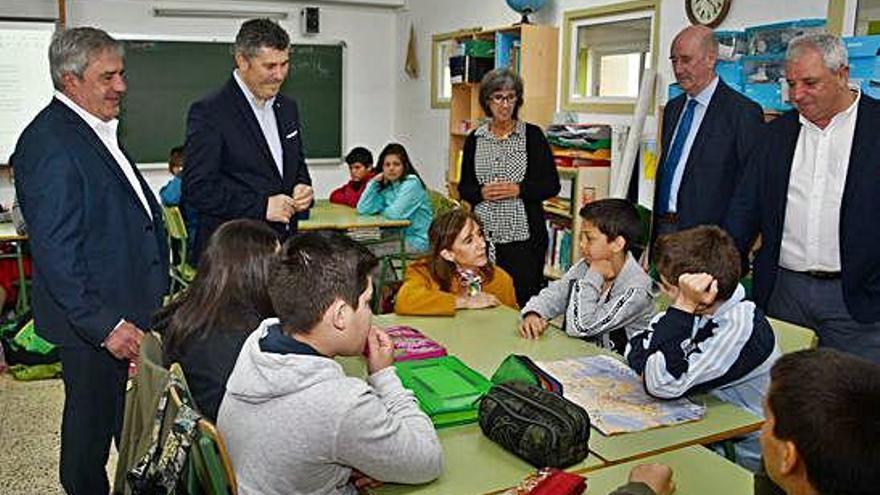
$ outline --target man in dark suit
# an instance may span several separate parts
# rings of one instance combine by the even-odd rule
[[[298,110],[296,102],[278,93],[287,76],[289,67],[289,37],[281,27],[267,19],[255,19],[244,22],[235,41],[235,69],[231,78],[220,90],[193,104],[189,111],[185,149],[186,165],[183,171],[183,202],[195,210],[199,220],[194,256],[196,260],[212,233],[224,221],[239,218],[249,218],[267,221],[278,233],[282,240],[296,231],[296,214],[309,209],[313,199],[310,176],[305,162]]]
[[[161,211],[155,197],[116,138],[120,102],[126,90],[121,44],[102,31],[89,27],[57,32],[50,46],[50,68],[56,92],[52,102],[36,116],[20,137],[10,163],[15,167],[16,192],[27,224],[34,263],[32,298],[37,333],[59,346],[64,373],[65,401],[62,423],[60,477],[66,493],[91,495],[110,492],[105,470],[111,437],[119,441],[129,364],[138,357],[140,341],[154,311],[159,308],[168,284],[168,253]]]
[[[671,100],[665,108],[662,125],[662,153],[655,183],[653,222],[654,237],[703,224],[720,224],[723,220],[736,183],[740,178],[748,156],[759,134],[763,119],[762,110],[758,105],[727,86],[715,73],[718,44],[711,30],[703,26],[691,26],[681,31],[673,41],[670,57],[677,82],[686,93]]]
[[[877,135],[880,124],[880,103],[849,86],[846,49],[840,39],[829,34],[801,36],[789,44],[785,67],[790,99],[796,110],[787,113],[770,123],[731,205],[726,225],[744,255],[758,232],[763,238],[753,266],[755,300],[769,315],[817,330],[820,345],[832,347],[880,362],[880,248],[877,243],[880,221],[880,145]]]

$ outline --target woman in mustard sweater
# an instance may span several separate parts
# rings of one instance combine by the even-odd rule
[[[395,312],[399,314],[453,316],[457,309],[478,309],[492,307],[502,304],[517,309],[516,296],[512,279],[509,274],[489,261],[485,241],[479,220],[471,213],[457,208],[435,219],[429,228],[430,255],[408,266],[403,284],[398,293],[395,304]]]

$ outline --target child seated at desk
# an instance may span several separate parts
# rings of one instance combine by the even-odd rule
[[[410,225],[404,231],[407,252],[426,252],[429,247],[427,232],[432,220],[433,212],[425,185],[413,166],[405,149],[401,144],[391,143],[386,146],[379,155],[378,162],[383,170],[369,181],[357,205],[357,211],[361,214],[380,214],[385,218],[397,220],[410,220]],[[373,250],[377,254],[386,254],[380,250]],[[392,245],[391,253],[396,246]]]
[[[364,190],[364,187],[373,175],[373,157],[370,151],[363,147],[355,147],[346,155],[345,160],[349,168],[350,176],[350,181],[330,193],[329,202],[344,205],[356,208],[359,200]]]
[[[179,296],[157,313],[153,328],[163,335],[166,366],[174,362],[181,364],[198,409],[212,421],[216,418],[227,382],[245,339],[258,323],[274,314],[267,290],[270,262],[280,246],[275,231],[264,222],[248,219],[239,219],[223,223],[212,235],[208,242],[195,278],[190,286]]]
[[[522,310],[523,320],[519,332],[525,338],[538,338],[544,333],[549,319],[565,313],[564,329],[569,336],[594,338],[600,346],[622,353],[628,336],[647,329],[653,310],[652,281],[630,252],[642,233],[641,221],[635,206],[623,199],[603,199],[586,204],[579,213],[583,220],[580,238],[581,259],[560,279],[553,282],[530,300]]]
[[[168,169],[172,177],[160,190],[160,198],[163,206],[179,206],[181,202],[182,182],[180,175],[183,169],[184,156],[182,146],[176,146],[170,150],[169,154]]]
[[[229,380],[219,416],[218,428],[223,432],[239,486],[239,494],[288,493],[356,494],[359,488],[376,480],[403,483],[425,483],[439,476],[442,469],[442,449],[431,421],[420,409],[413,393],[403,387],[393,365],[393,342],[384,331],[371,325],[370,301],[373,290],[370,274],[378,260],[365,248],[341,234],[306,232],[288,240],[273,268],[268,290],[278,317],[267,319],[248,337]],[[357,356],[365,353],[369,375],[367,380],[347,376],[334,356]]]
[[[452,316],[457,309],[480,309],[503,304],[512,308],[517,308],[515,292],[511,276],[502,269],[489,261],[486,242],[482,232],[482,226],[475,215],[462,209],[454,209],[435,219],[429,230],[431,249],[428,256],[407,266],[404,282],[397,295],[394,313],[408,315],[429,315]]]
[[[880,366],[864,359],[827,348],[790,353],[780,358],[770,371],[771,381],[764,407],[767,418],[760,433],[765,468],[755,475],[755,495],[768,495],[784,493],[789,495],[838,494],[876,494],[880,485],[880,380]]]
[[[745,289],[738,283],[740,276],[740,257],[733,240],[727,233],[715,226],[702,226],[659,237],[654,246],[654,258],[660,277],[662,290],[673,302],[667,310],[655,316],[649,329],[632,337],[627,348],[626,357],[631,367],[644,378],[646,391],[653,396],[664,399],[678,398],[690,393],[707,392],[763,417],[761,404],[768,386],[770,369],[780,354],[772,328],[764,314],[753,302],[745,300]],[[757,469],[760,449],[754,433],[736,443],[738,463],[753,470]]]

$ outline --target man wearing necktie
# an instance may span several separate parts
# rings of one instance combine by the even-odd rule
[[[236,37],[234,48],[235,69],[226,84],[217,91],[194,103],[189,110],[184,154],[186,162],[182,175],[182,201],[197,212],[199,221],[192,261],[197,260],[214,230],[228,220],[244,218],[266,221],[278,234],[282,241],[296,232],[298,213],[305,212],[313,202],[311,180],[304,156],[303,135],[296,101],[279,92],[288,75],[290,62],[290,38],[281,26],[268,19],[252,19],[243,23]]]
[[[762,110],[758,105],[727,86],[715,73],[718,44],[711,29],[701,26],[690,26],[679,33],[673,41],[670,58],[676,79],[685,93],[671,100],[666,107],[662,124],[662,153],[655,184],[653,226],[653,237],[704,224],[720,224],[726,214],[730,199],[761,129],[763,118]]]

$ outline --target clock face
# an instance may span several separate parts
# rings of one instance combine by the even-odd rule
[[[692,24],[700,24],[708,27],[713,28],[720,24],[726,16],[730,7],[731,0],[685,0],[686,12]]]

